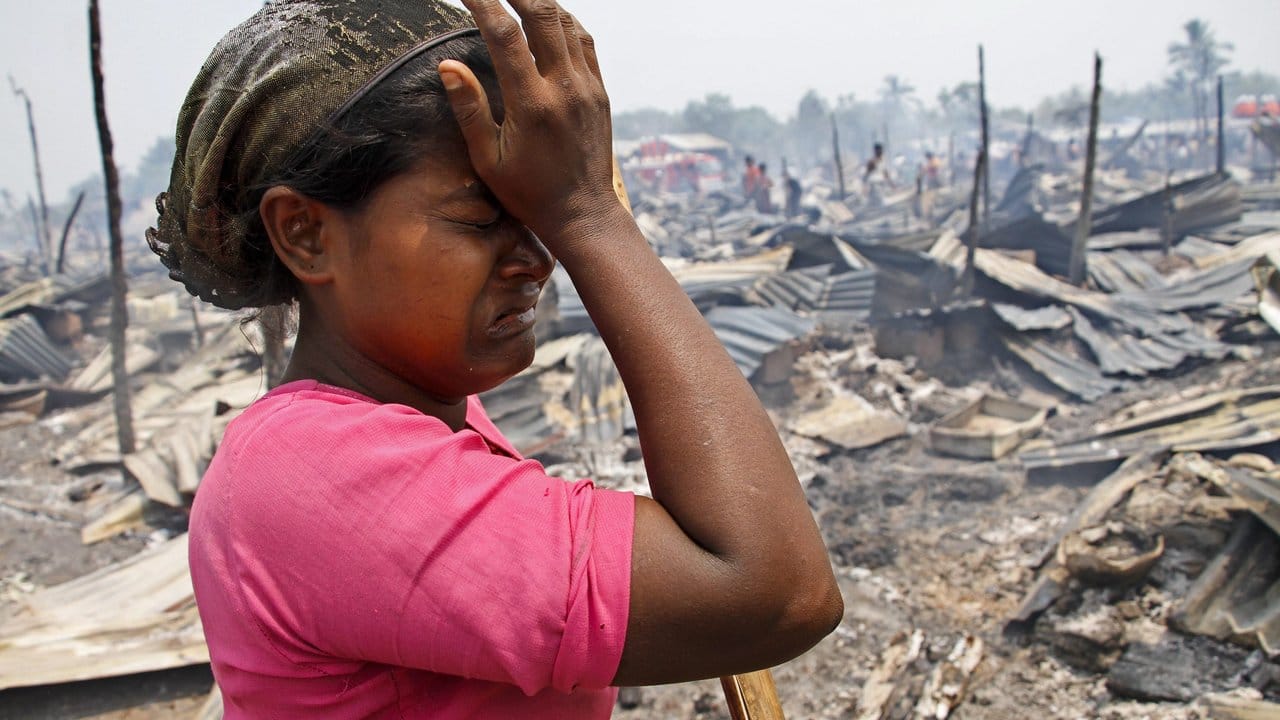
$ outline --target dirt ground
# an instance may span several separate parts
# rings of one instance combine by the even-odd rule
[[[853,718],[859,692],[886,647],[900,634],[921,630],[931,651],[942,653],[967,633],[980,637],[987,647],[964,702],[951,716],[963,720],[1020,720],[1031,717],[1177,720],[1202,716],[1189,705],[1131,702],[1112,697],[1103,677],[1064,665],[1042,641],[1004,639],[1000,631],[1035,577],[1031,565],[1087,491],[1088,487],[1028,484],[1016,461],[972,462],[939,457],[927,452],[922,424],[906,436],[872,448],[805,459],[807,491],[835,562],[847,609],[841,626],[810,652],[774,672],[789,719]],[[55,418],[0,431],[0,617],[10,612],[16,599],[33,589],[60,583],[135,553],[178,527],[182,518],[160,518],[160,533],[128,535],[86,548],[78,539],[86,510],[81,499],[90,486],[121,482],[112,472],[74,477],[48,464],[51,451],[65,432]],[[179,670],[69,685],[0,692],[0,719],[79,718],[145,720],[193,717],[212,684],[207,665]],[[1046,436],[1070,436],[1137,400],[1164,396],[1177,389],[1219,381],[1238,386],[1280,383],[1279,341],[1260,348],[1262,361],[1229,360],[1165,378],[1147,379],[1091,405],[1066,403],[1049,421]],[[728,718],[718,681],[627,691],[627,706],[614,713],[620,720]]]

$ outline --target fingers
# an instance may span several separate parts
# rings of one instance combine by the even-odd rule
[[[570,61],[574,68],[580,72],[589,72],[589,68],[586,62],[578,32],[580,25],[574,16],[561,8],[559,14],[560,23],[562,27],[561,31],[567,46],[567,53]]]
[[[462,0],[463,4],[472,14],[490,53],[503,96],[510,98],[527,96],[527,90],[524,86],[532,76],[537,75],[530,49],[520,25],[503,7],[499,0]]]
[[[555,74],[565,70],[569,62],[569,51],[561,16],[563,12],[555,0],[507,0],[522,20],[529,48],[533,55],[540,73],[544,76]]]
[[[499,163],[501,127],[495,123],[487,95],[479,80],[467,66],[455,60],[446,60],[440,63],[438,70],[449,101],[467,146],[472,165],[482,177]]]
[[[595,47],[594,39],[574,16],[574,33],[571,37],[570,44],[578,47],[588,70],[593,74],[598,81],[603,82]]]

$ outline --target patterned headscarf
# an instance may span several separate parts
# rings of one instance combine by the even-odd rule
[[[197,76],[181,109],[176,132],[176,152],[168,191],[157,198],[158,228],[147,231],[147,241],[176,279],[207,301],[229,309],[243,308],[261,296],[245,253],[247,223],[237,211],[248,191],[278,178],[311,135],[336,118],[386,76],[412,58],[456,36],[477,31],[468,12],[438,0],[273,0],[220,41]]]

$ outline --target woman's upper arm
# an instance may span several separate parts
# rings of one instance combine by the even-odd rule
[[[637,495],[632,560],[629,621],[623,655],[613,684],[622,686],[670,683],[740,673],[774,666],[804,652],[832,629],[832,621],[843,611],[839,595],[822,594],[816,597],[802,584],[797,584],[789,602],[779,604],[764,599],[780,595],[775,587],[752,587],[749,574],[729,559],[712,554],[692,541],[660,503]],[[777,568],[776,579],[788,583],[801,567]]]

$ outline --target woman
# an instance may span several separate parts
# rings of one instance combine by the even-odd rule
[[[838,624],[843,607],[820,536],[775,430],[745,380],[612,193],[610,112],[591,38],[555,1],[512,0],[521,24],[496,0],[463,0],[472,16],[433,0],[276,0],[227,36],[206,63],[180,114],[174,172],[151,243],[174,277],[207,301],[235,310],[298,302],[300,329],[284,382],[231,423],[195,499],[191,523],[191,575],[227,717],[608,718],[618,686],[684,681],[767,667],[800,654]],[[632,400],[654,500],[548,477],[537,463],[523,460],[489,421],[475,396],[518,373],[532,362],[535,304],[556,260],[564,265],[611,351]]]

